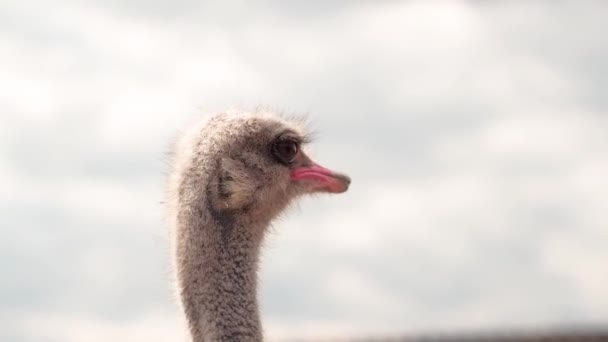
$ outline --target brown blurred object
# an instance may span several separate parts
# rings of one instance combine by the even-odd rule
[[[484,334],[456,335],[434,336],[415,338],[396,339],[392,341],[442,342],[455,342],[460,341],[483,342],[559,342],[608,341],[608,330],[601,332],[573,332],[553,333],[549,332],[545,333],[511,333],[489,334]],[[385,341],[391,341],[390,339]]]
[[[540,332],[508,332],[488,333],[438,334],[429,334],[418,336],[407,337],[377,338],[334,339],[324,339],[316,340],[316,342],[585,342],[608,341],[608,329],[603,330],[588,331]],[[292,340],[292,342],[305,342],[311,340]]]

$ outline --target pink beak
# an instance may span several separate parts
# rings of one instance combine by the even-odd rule
[[[351,182],[350,178],[344,174],[338,173],[313,163],[311,164],[313,165],[297,167],[291,172],[290,176],[293,181],[309,183],[312,191],[323,191],[333,193],[343,193],[347,190]]]

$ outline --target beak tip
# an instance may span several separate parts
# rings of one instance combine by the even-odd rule
[[[337,187],[332,187],[331,192],[338,193],[342,193],[346,192],[349,188],[351,183],[351,179],[349,176],[342,174],[335,174],[336,183]]]

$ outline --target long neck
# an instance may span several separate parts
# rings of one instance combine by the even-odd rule
[[[257,342],[262,340],[262,336],[257,301],[257,271],[259,251],[263,233],[263,227],[252,227],[238,221],[210,219],[211,224],[200,222],[202,216],[190,212],[178,219],[177,250],[176,263],[182,303],[186,314],[193,342],[238,341]]]

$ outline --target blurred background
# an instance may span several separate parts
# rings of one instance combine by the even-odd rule
[[[119,1],[3,1],[0,5],[0,288],[0,340],[13,342],[180,341],[186,336],[171,284],[163,200],[168,143],[182,127],[212,112],[265,105],[292,113],[307,114],[319,137],[311,147],[318,162],[352,175],[353,185],[347,194],[307,199],[276,226],[265,247],[261,277],[262,314],[267,336],[272,340],[300,337],[381,336],[447,332],[578,327],[606,327],[608,320],[608,75],[607,2],[595,1],[532,2],[264,1]]]

